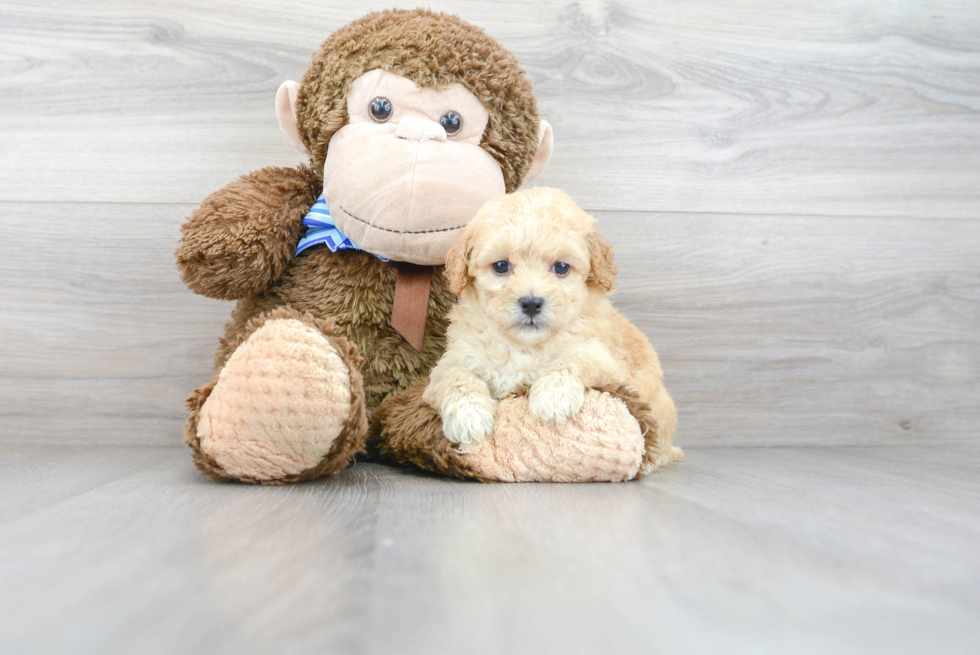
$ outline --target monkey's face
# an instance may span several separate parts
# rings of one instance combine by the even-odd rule
[[[363,74],[354,82],[347,100],[349,123],[335,133],[329,143],[324,170],[324,192],[327,204],[338,228],[363,249],[389,259],[429,265],[444,264],[446,254],[466,224],[486,201],[505,192],[504,178],[497,162],[479,145],[489,116],[479,99],[459,83],[445,88],[422,88],[398,75],[378,69]]]

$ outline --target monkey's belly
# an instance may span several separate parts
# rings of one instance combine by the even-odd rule
[[[240,301],[226,329],[225,343],[233,343],[247,322],[256,315],[285,305],[310,314],[315,318],[332,320],[344,336],[357,347],[357,354],[364,359],[361,365],[369,416],[388,393],[411,384],[414,380],[427,375],[444,350],[449,310],[456,300],[449,290],[440,266],[433,274],[423,350],[417,352],[390,324],[396,274],[395,264],[383,262],[369,253],[351,250],[334,253],[325,247],[315,247],[295,258],[279,281],[261,295]],[[216,360],[219,369],[232,353],[219,350]]]

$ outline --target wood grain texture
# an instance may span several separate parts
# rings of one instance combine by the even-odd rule
[[[681,412],[680,444],[718,440],[727,444],[882,444],[976,440],[980,415],[980,257],[980,222],[956,220],[740,216],[599,212],[600,225],[615,248],[620,270],[616,300],[627,316],[648,334],[661,356],[668,384]],[[172,259],[181,221],[191,205],[1,203],[0,208],[0,277],[3,281],[0,330],[0,427],[8,441],[57,443],[150,441],[167,444],[179,441],[184,397],[209,377],[212,354],[232,305],[194,296],[180,283]],[[50,216],[59,216],[58,243],[51,243]]]
[[[976,217],[980,190],[980,18],[973,3],[956,0],[857,2],[850,0],[800,3],[751,0],[729,3],[620,1],[542,2],[432,2],[433,8],[455,12],[484,27],[518,54],[537,86],[542,109],[555,126],[557,153],[540,183],[574,190],[588,209],[863,216]],[[265,165],[298,161],[278,131],[273,109],[274,92],[282,80],[299,77],[312,51],[329,33],[377,3],[219,2],[4,2],[0,27],[0,200],[194,203],[238,174]],[[415,6],[414,0],[391,5]]]
[[[669,386],[678,401],[683,438],[731,438],[738,443],[898,443],[911,439],[977,439],[980,422],[980,260],[980,223],[973,221],[598,213],[600,223],[616,245],[619,266],[617,305],[648,335],[662,356]]]
[[[54,447],[0,448],[0,639],[6,653],[366,653],[590,653],[639,652],[763,654],[810,653],[975,653],[980,640],[980,565],[975,554],[980,531],[980,450],[972,446],[871,448],[689,449],[688,460],[638,483],[607,485],[478,485],[425,476],[363,463],[329,480],[277,489],[204,482],[180,448]]]

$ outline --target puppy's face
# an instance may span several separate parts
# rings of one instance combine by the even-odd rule
[[[460,244],[450,253],[447,269],[455,294],[462,296],[468,288],[476,297],[488,320],[505,335],[518,343],[529,345],[544,342],[582,314],[590,299],[611,289],[615,271],[610,248],[596,231],[594,219],[577,207],[567,195],[553,189],[535,188],[495,199],[484,205],[462,235]]]

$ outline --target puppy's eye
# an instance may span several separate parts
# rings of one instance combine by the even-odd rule
[[[559,261],[554,264],[552,268],[553,272],[560,277],[564,277],[569,273],[571,268],[569,264]]]
[[[372,100],[369,108],[372,119],[379,123],[383,123],[390,119],[393,113],[393,106],[391,102],[388,98],[379,96]]]
[[[440,125],[444,128],[447,135],[452,136],[460,131],[462,124],[462,117],[457,111],[448,111],[440,117]]]
[[[504,259],[500,261],[496,262],[492,265],[492,269],[496,274],[501,275],[506,274],[510,269],[510,263]]]

